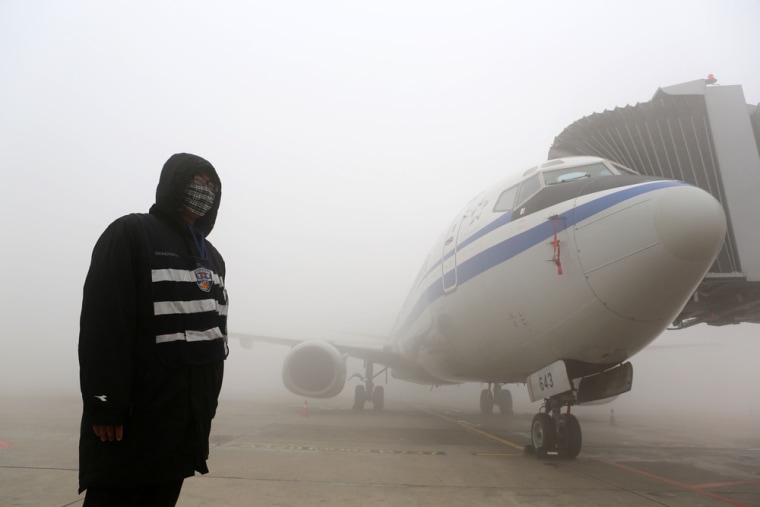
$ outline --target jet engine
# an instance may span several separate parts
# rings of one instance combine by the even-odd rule
[[[284,386],[291,392],[298,395],[314,398],[330,398],[339,394],[345,385],[346,377],[346,368],[345,359],[338,349],[328,343],[319,341],[306,341],[294,347],[285,357],[282,375]]]

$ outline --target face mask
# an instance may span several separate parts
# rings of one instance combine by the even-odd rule
[[[186,208],[197,216],[202,217],[212,208],[215,200],[215,193],[205,186],[191,183],[184,189],[184,195],[183,202]]]

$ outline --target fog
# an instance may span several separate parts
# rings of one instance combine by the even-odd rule
[[[3,275],[0,392],[78,393],[77,334],[82,287],[94,243],[105,227],[122,214],[146,211],[152,203],[161,166],[171,154],[184,151],[204,156],[219,170],[225,192],[211,240],[227,260],[231,331],[301,337],[338,337],[355,333],[387,335],[428,247],[462,205],[488,185],[544,159],[553,140],[570,123],[592,113],[649,100],[658,88],[715,74],[721,84],[742,84],[748,103],[760,103],[759,34],[760,5],[755,1],[524,2],[460,1],[109,2],[0,0],[0,166],[2,170]],[[744,325],[727,328],[698,328],[665,334],[634,359],[634,390],[614,402],[638,410],[718,409],[744,414],[760,414],[760,390],[754,374],[760,346],[757,326]],[[223,396],[257,399],[273,393],[289,396],[280,385],[280,360],[286,351],[266,344],[245,350],[233,342]],[[433,403],[477,403],[478,385],[433,390],[392,381],[386,393],[427,393]],[[516,388],[516,408],[532,410],[523,389]],[[350,374],[359,370],[360,363],[351,361]]]

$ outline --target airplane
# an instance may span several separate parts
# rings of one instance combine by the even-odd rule
[[[682,182],[643,175],[603,158],[583,156],[550,160],[525,171],[521,176],[499,182],[470,201],[440,236],[422,265],[388,339],[373,341],[310,340],[258,335],[237,335],[246,347],[254,340],[292,346],[284,360],[282,376],[285,387],[297,395],[324,399],[339,395],[346,383],[346,357],[364,359],[365,371],[354,393],[354,409],[362,409],[369,401],[377,411],[384,407],[384,389],[373,380],[389,368],[394,378],[434,386],[475,382],[489,385],[480,395],[480,412],[490,415],[497,405],[502,413],[512,413],[512,396],[504,384],[526,384],[531,401],[544,401],[531,423],[529,450],[542,457],[553,453],[572,460],[581,452],[582,436],[579,421],[570,411],[570,406],[608,399],[631,390],[633,370],[629,359],[649,344],[670,325],[694,293],[720,251],[726,232],[726,218],[721,204],[706,191]],[[386,367],[376,375],[375,364]]]

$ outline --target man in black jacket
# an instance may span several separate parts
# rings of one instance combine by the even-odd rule
[[[156,201],[147,214],[132,214],[117,219],[106,229],[95,246],[84,287],[79,340],[80,383],[83,402],[80,442],[79,492],[87,490],[84,506],[111,506],[176,505],[184,478],[207,472],[210,426],[216,411],[223,375],[223,362],[227,355],[227,300],[224,259],[205,238],[213,229],[221,197],[221,183],[213,166],[203,158],[185,153],[173,155],[164,165],[156,193]]]

